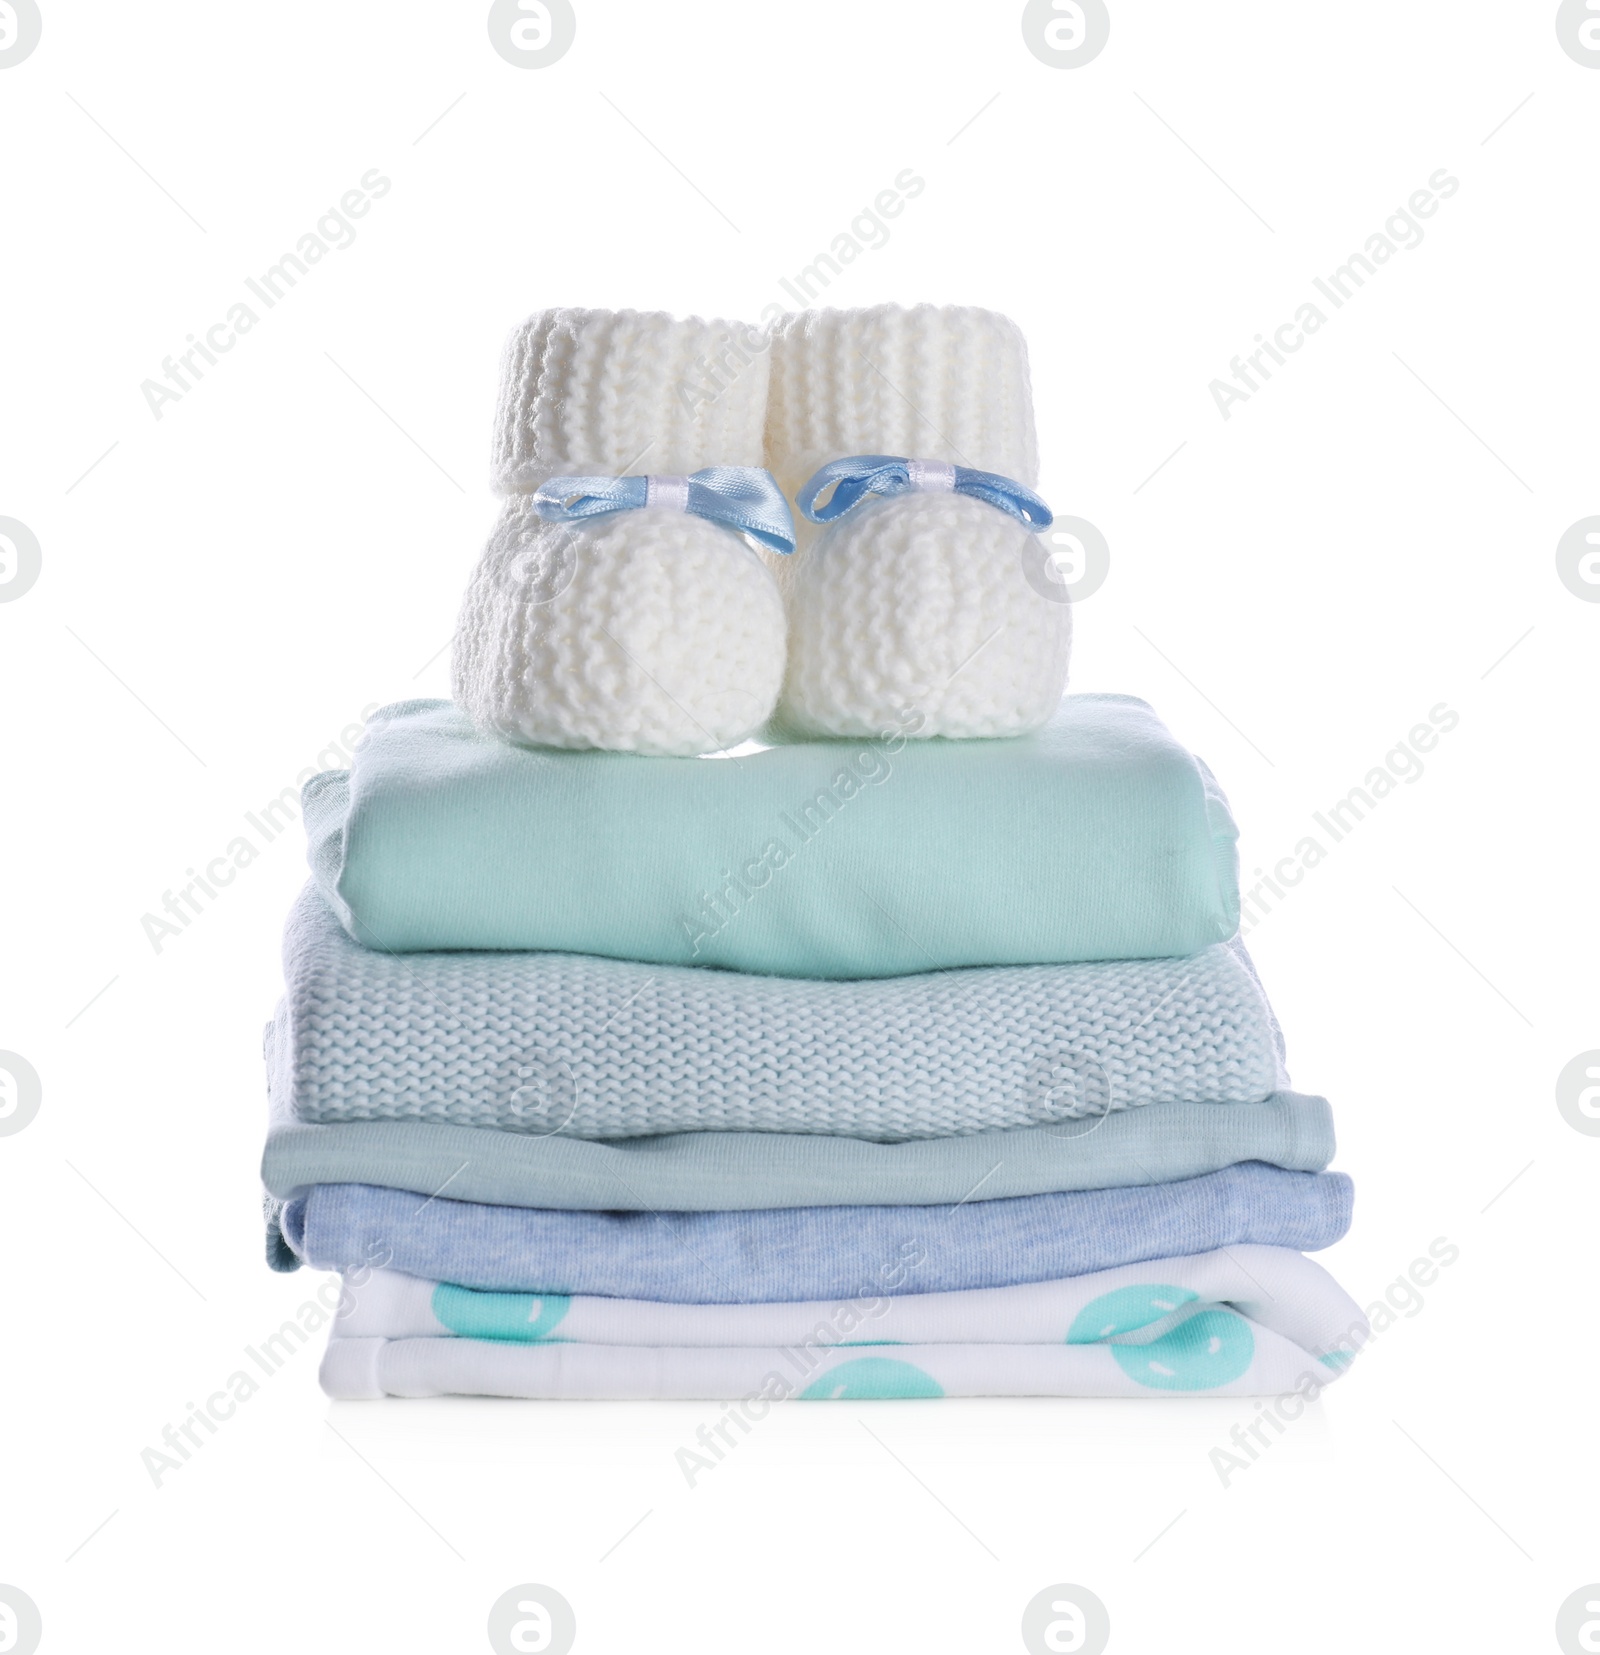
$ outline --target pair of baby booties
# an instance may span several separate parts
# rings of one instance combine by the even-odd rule
[[[1022,734],[1047,722],[1065,689],[1071,634],[1070,605],[1027,572],[1041,558],[1035,533],[993,504],[946,490],[869,499],[825,527],[796,518],[796,551],[780,556],[727,526],[657,504],[576,522],[547,522],[534,495],[552,477],[643,475],[679,478],[708,466],[766,467],[790,502],[820,467],[848,455],[894,455],[993,472],[1031,490],[1039,467],[1025,342],[1013,322],[981,308],[920,306],[795,312],[766,328],[629,311],[558,309],[536,313],[514,332],[506,348],[494,439],[493,485],[506,501],[465,597],[454,648],[452,692],[480,728],[517,743],[682,756],[728,749],[767,725],[796,737],[990,737]]]

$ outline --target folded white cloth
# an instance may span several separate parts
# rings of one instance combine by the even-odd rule
[[[508,739],[548,746],[694,755],[734,745],[765,721],[775,701],[783,669],[785,624],[778,588],[753,547],[730,529],[661,505],[619,512],[575,524],[545,523],[530,497],[551,476],[684,476],[706,466],[760,466],[768,369],[763,342],[746,324],[634,312],[565,309],[537,313],[512,334],[505,351],[493,454],[493,484],[509,497],[469,585],[458,624],[453,663],[454,695],[481,728]]]
[[[846,1299],[740,1304],[676,1303],[607,1297],[478,1291],[383,1269],[348,1271],[333,1333],[338,1338],[464,1337],[512,1342],[650,1346],[748,1347],[885,1344],[1051,1344],[1089,1342],[1146,1329],[1208,1305],[1227,1305],[1318,1356],[1349,1344],[1351,1329],[1363,1320],[1359,1308],[1320,1264],[1289,1248],[1243,1244],[1208,1252],[1110,1268],[1056,1280],[1001,1287],[921,1293],[890,1292],[887,1280]],[[903,1260],[884,1273],[917,1274]]]
[[[475,1292],[380,1271],[350,1276],[321,1371],[324,1390],[338,1398],[472,1394],[528,1397],[846,1399],[975,1395],[1271,1394],[1331,1383],[1368,1336],[1364,1314],[1323,1269],[1296,1253],[1270,1247],[1242,1247],[1027,1286],[895,1297],[868,1292],[841,1302],[717,1306]]]
[[[1339,1368],[1318,1362],[1290,1342],[1230,1311],[1212,1311],[1173,1336],[1174,1343],[1149,1349],[1119,1345],[946,1345],[896,1347],[892,1357],[835,1351],[820,1357],[781,1348],[610,1347],[595,1345],[528,1346],[462,1339],[331,1340],[319,1373],[325,1394],[341,1400],[460,1395],[552,1400],[840,1400],[1047,1396],[1149,1397],[1174,1394],[1238,1396],[1279,1395],[1309,1388],[1314,1394],[1337,1377]],[[1228,1376],[1210,1383],[1207,1371]]]
[[[776,570],[789,613],[789,661],[779,711],[783,724],[801,734],[862,736],[915,723],[917,736],[1003,736],[1039,729],[1053,713],[1066,685],[1071,633],[1071,605],[1048,597],[1026,574],[1039,555],[1034,535],[993,506],[954,493],[914,493],[862,504],[821,531],[798,522],[799,551]],[[785,316],[774,328],[765,461],[790,499],[823,464],[852,455],[889,455],[993,472],[1030,488],[1037,482],[1038,462],[1026,347],[1019,329],[1003,316],[977,308],[885,305],[863,310],[819,310]]]
[[[383,953],[354,944],[312,886],[292,910],[284,942],[286,996],[274,1024],[275,1091],[302,1122],[425,1121],[600,1140],[706,1130],[828,1134],[895,1142],[1057,1122],[1153,1103],[1257,1103],[1287,1085],[1277,1024],[1241,943],[1213,945],[1193,958],[968,969],[850,982],[778,978],[560,954],[504,952]]]

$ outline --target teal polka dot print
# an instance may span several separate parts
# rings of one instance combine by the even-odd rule
[[[917,1399],[943,1397],[943,1388],[922,1369],[902,1360],[874,1357],[849,1360],[831,1369],[799,1393],[801,1400]]]
[[[1111,1356],[1130,1379],[1152,1389],[1171,1391],[1204,1391],[1225,1385],[1245,1374],[1255,1355],[1255,1339],[1248,1321],[1230,1309],[1215,1307],[1192,1314],[1147,1343],[1110,1343]],[[1140,1285],[1102,1295],[1081,1310],[1068,1331],[1066,1343],[1099,1343],[1152,1326],[1197,1300],[1194,1291],[1163,1284]]]
[[[1113,1336],[1139,1330],[1163,1319],[1197,1298],[1196,1293],[1190,1289],[1158,1284],[1141,1284],[1116,1290],[1094,1299],[1079,1312],[1067,1334],[1066,1343],[1097,1343]]]
[[[436,1319],[453,1333],[465,1337],[526,1343],[545,1341],[569,1311],[571,1297],[478,1291],[440,1283],[432,1294],[431,1307]]]

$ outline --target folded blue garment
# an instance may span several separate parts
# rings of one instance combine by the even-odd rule
[[[921,1207],[831,1207],[699,1213],[570,1212],[485,1205],[362,1185],[322,1185],[288,1203],[281,1216],[283,1237],[302,1262],[338,1271],[370,1266],[482,1290],[630,1298],[677,1303],[732,1304],[966,1290],[1052,1280],[1133,1263],[1249,1243],[1307,1251],[1329,1246],[1348,1229],[1354,1188],[1346,1175],[1291,1172],[1258,1163],[1245,1163],[1182,1182]]]
[[[704,1131],[834,1134],[891,1142],[1029,1126],[1159,1103],[1257,1103],[1286,1084],[1277,1026],[1242,944],[1218,944],[1189,959],[970,969],[855,982],[831,982],[632,963],[570,954],[467,951],[394,955],[360,947],[345,934],[314,887],[307,888],[291,914],[284,945],[286,996],[269,1035],[274,1089],[289,1097],[293,1114],[308,1122],[412,1120],[604,1140]]]
[[[686,759],[517,747],[481,734],[448,702],[406,701],[375,713],[350,768],[311,780],[304,793],[312,872],[353,938],[388,952],[440,949],[545,950],[798,977],[851,978],[904,975],[946,968],[1188,956],[1231,937],[1238,926],[1236,830],[1216,781],[1139,699],[1116,695],[1077,695],[1037,734],[1010,740],[908,741],[896,730],[874,740],[793,743],[735,756]]]

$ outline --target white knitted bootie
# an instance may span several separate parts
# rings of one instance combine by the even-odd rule
[[[737,743],[768,719],[780,688],[785,656],[785,617],[774,577],[741,529],[778,517],[789,534],[788,510],[764,472],[701,468],[760,468],[769,360],[755,331],[735,321],[676,320],[664,314],[566,309],[537,313],[514,332],[506,347],[494,442],[493,484],[508,499],[466,593],[453,652],[453,693],[480,727],[511,740],[549,746],[676,754],[708,753]]]
[[[790,618],[788,666],[779,707],[780,722],[797,734],[860,736],[895,730],[920,736],[983,737],[1021,734],[1045,724],[1062,697],[1070,654],[1071,613],[1033,529],[1050,521],[1036,495],[1037,453],[1025,342],[1013,322],[988,310],[926,306],[804,312],[786,317],[775,327],[766,435],[767,464],[791,499],[823,468],[874,474],[867,483],[840,481],[832,499],[860,498],[821,529],[799,522],[799,551],[776,570]],[[912,463],[837,468],[832,463],[857,456]]]

